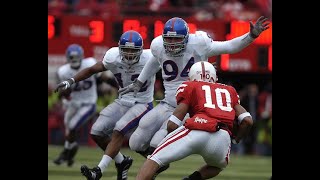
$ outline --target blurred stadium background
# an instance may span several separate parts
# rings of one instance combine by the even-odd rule
[[[272,32],[272,0],[127,0],[48,0],[48,176],[49,180],[78,179],[86,179],[81,176],[79,168],[81,164],[95,165],[99,162],[102,152],[89,137],[89,131],[96,117],[91,120],[82,130],[79,142],[82,146],[77,156],[75,165],[71,168],[55,166],[52,161],[63,147],[64,139],[63,115],[64,110],[53,90],[56,84],[56,69],[67,61],[64,54],[68,44],[77,43],[83,46],[86,57],[92,56],[101,61],[104,54],[110,47],[117,46],[120,35],[125,31],[131,29],[138,31],[144,37],[144,47],[148,49],[153,38],[161,34],[163,25],[169,18],[177,16],[183,18],[188,22],[191,33],[197,30],[203,30],[209,33],[214,40],[226,40],[243,34],[249,30],[249,20],[256,20],[261,14],[271,19],[271,28],[266,31],[252,44],[239,53],[228,55],[223,55],[210,58],[210,62],[217,62],[219,82],[233,85],[237,90],[240,96],[242,105],[252,114],[255,124],[249,137],[241,143],[232,147],[231,165],[216,178],[222,180],[228,179],[247,180],[269,179],[272,173],[271,163],[272,159]],[[202,157],[192,156],[182,161],[175,162],[171,168],[157,178],[161,180],[179,179],[195,170],[202,162]],[[106,83],[100,83],[98,92],[99,96],[97,113],[115,99],[117,95],[117,89]],[[144,159],[137,154],[128,150],[126,141],[122,146],[128,154],[133,156],[135,161],[133,167],[129,172],[129,178],[133,180]],[[155,100],[163,99],[163,89],[161,76],[158,72],[155,87]],[[116,180],[115,168],[108,167],[105,177]],[[113,73],[106,72],[111,78]]]

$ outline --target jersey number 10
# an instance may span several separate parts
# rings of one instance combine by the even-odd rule
[[[217,88],[216,90],[215,88],[216,102],[217,106],[222,110],[224,111],[228,111],[228,112],[232,111],[231,102],[231,97],[229,91],[225,89]],[[216,109],[216,105],[212,103],[211,89],[209,85],[203,85],[201,89],[205,91],[205,98],[206,102],[204,105],[204,107],[215,109]],[[222,96],[225,95],[226,105],[223,104],[223,100]]]

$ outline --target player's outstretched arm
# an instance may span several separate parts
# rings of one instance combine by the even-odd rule
[[[234,109],[235,109],[236,113],[236,115],[238,118],[239,126],[237,132],[237,134],[235,134],[235,138],[233,139],[233,143],[237,144],[238,143],[239,143],[241,139],[245,138],[249,133],[251,128],[253,125],[253,121],[251,116],[249,112],[248,112],[239,104],[237,104]]]
[[[105,71],[106,69],[102,62],[100,62],[102,61],[98,62],[94,65],[90,67],[84,69],[79,72],[73,77],[66,80],[58,84],[56,88],[55,87],[55,92],[57,92],[61,89],[65,90],[66,89],[70,88],[72,84],[76,83],[77,82],[81,81],[88,78],[94,74],[100,72]]]

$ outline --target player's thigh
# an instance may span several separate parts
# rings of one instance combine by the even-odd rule
[[[131,131],[138,126],[140,119],[152,109],[152,105],[150,104],[136,104],[130,108],[117,122],[114,129],[120,132],[125,135],[126,134]]]
[[[115,126],[117,122],[129,108],[125,106],[123,106],[116,102],[113,102],[106,107],[100,112],[99,116],[93,125],[91,129],[91,134],[99,136],[110,136],[112,133]]]
[[[162,143],[156,148],[154,152],[150,157],[150,159],[156,162],[161,166],[165,165],[174,161],[176,161],[184,158],[194,153],[195,151],[194,147],[196,142],[197,141],[190,141],[190,137],[189,137],[191,130],[185,128],[185,127],[182,126],[177,129],[168,135]]]
[[[230,137],[227,131],[220,129],[220,130],[215,133],[214,133],[208,138],[206,147],[203,149],[201,154],[207,164],[213,166],[217,167],[222,168],[222,169],[226,167],[230,160],[230,154],[231,144]]]
[[[140,129],[147,130],[153,132],[153,135],[157,130],[161,129],[160,128],[163,124],[170,116],[173,113],[174,109],[163,103],[162,103],[160,104],[159,104],[144,116],[142,118],[139,123],[139,124],[138,128]]]
[[[72,130],[76,130],[83,126],[95,113],[96,111],[96,105],[94,104],[87,104],[80,106],[77,110],[77,111],[74,115],[70,120],[69,124],[69,128]]]
[[[78,108],[70,105],[68,106],[67,107],[67,108],[64,114],[64,123],[66,128],[69,128],[69,124],[72,118],[77,112]]]
[[[129,140],[129,145],[132,150],[138,151],[142,151],[146,150],[147,146],[148,148],[151,140],[154,135],[159,129],[163,123],[167,118],[165,117],[169,116],[168,117],[173,113],[168,111],[168,110],[173,111],[162,104],[158,104],[158,105],[142,117],[136,130],[134,131]]]

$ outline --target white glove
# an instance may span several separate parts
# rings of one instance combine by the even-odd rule
[[[143,85],[143,83],[137,79],[135,79],[131,84],[123,88],[121,88],[118,90],[119,94],[120,97],[125,94],[129,92],[134,92],[134,97],[136,97],[137,92],[140,90]]]
[[[54,91],[54,92],[58,92],[60,88],[61,89],[65,90],[69,88],[70,88],[73,83],[75,82],[74,78],[71,78],[58,84]]]
[[[260,16],[255,24],[253,24],[251,20],[250,23],[250,35],[252,38],[256,38],[264,31],[269,28],[269,26],[270,22],[265,22],[269,19],[262,16],[261,17]]]

